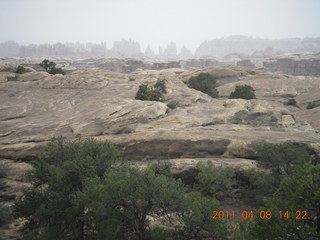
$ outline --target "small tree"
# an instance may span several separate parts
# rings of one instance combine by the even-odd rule
[[[19,65],[16,70],[16,73],[21,74],[25,74],[23,73],[31,72],[23,66]]]
[[[192,77],[188,80],[188,86],[204,93],[205,93],[214,98],[218,98],[219,97],[219,93],[217,89],[216,90],[217,85],[216,84],[216,80],[211,74],[207,73],[200,73],[199,75]]]
[[[154,88],[156,89],[160,89],[162,93],[167,93],[166,88],[166,84],[164,79],[160,80],[159,78],[155,84],[154,83]]]
[[[251,86],[247,85],[240,85],[235,87],[235,91],[230,94],[229,98],[231,99],[235,98],[250,99],[255,99],[255,95],[254,90]]]
[[[227,229],[224,220],[220,219],[212,219],[212,211],[218,211],[222,209],[218,201],[209,198],[201,197],[200,193],[196,192],[192,192],[186,196],[179,213],[178,214],[178,218],[182,224],[178,228],[179,233],[175,239],[187,240],[196,239],[223,239],[227,234]]]
[[[54,75],[56,74],[60,74],[64,75],[66,73],[60,68],[56,68],[56,63],[52,62],[54,61],[49,61],[48,59],[44,59],[40,64],[40,66],[44,68],[47,72]]]
[[[206,196],[215,198],[221,200],[225,198],[228,194],[228,193],[232,188],[232,186],[235,182],[235,173],[232,168],[224,167],[215,167],[210,161],[206,164],[200,164],[197,166],[199,173],[195,180],[199,183],[194,187]]]
[[[271,170],[279,183],[281,176],[291,174],[295,165],[301,164],[310,160],[309,155],[305,148],[297,147],[292,144],[288,143],[283,143],[279,144],[263,144],[256,146],[257,153],[258,159],[258,164],[263,167]]]
[[[114,146],[106,142],[99,142],[93,139],[84,140],[68,141],[60,137],[52,140],[46,148],[32,164],[34,168],[30,173],[31,187],[26,189],[22,197],[15,202],[14,209],[15,218],[24,217],[27,221],[24,227],[24,239],[65,239],[84,240],[88,234],[89,227],[86,223],[84,217],[86,210],[79,197],[84,190],[84,182],[89,178],[102,178],[107,168],[108,168],[119,159],[118,153]]]
[[[104,239],[136,239],[141,240],[146,239],[146,230],[149,226],[148,216],[152,216],[157,217],[162,216],[170,218],[169,213],[177,209],[182,202],[185,190],[181,182],[156,173],[152,169],[141,170],[124,165],[110,168],[105,174],[105,178],[101,181],[99,179],[91,180],[87,185],[87,190],[83,197],[87,209],[89,210],[86,215],[88,219],[92,219],[94,224],[98,223],[93,236],[95,240],[98,236]]]
[[[264,197],[272,195],[276,189],[277,185],[275,182],[274,176],[272,174],[263,172],[257,170],[253,168],[251,169],[244,169],[236,171],[236,180],[241,196],[241,200],[247,203],[263,205],[263,199]]]
[[[283,178],[278,189],[273,198],[272,198],[266,202],[266,207],[259,210],[272,211],[272,216],[269,220],[263,219],[254,220],[253,224],[249,228],[249,235],[254,239],[262,240],[269,239],[320,239],[320,190],[320,165],[311,165],[309,162],[296,167],[292,175],[288,175]]]
[[[135,97],[135,99],[144,100],[155,101],[159,101],[163,100],[163,94],[166,93],[166,89],[165,80],[158,80],[154,85],[153,87],[150,87],[146,84],[142,84],[140,85]]]

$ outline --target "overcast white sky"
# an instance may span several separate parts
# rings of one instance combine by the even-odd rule
[[[185,45],[193,51],[202,41],[217,38],[222,38],[231,35],[242,35],[266,38],[311,37],[320,37],[320,0],[0,0],[0,42],[14,40],[21,44],[67,42],[107,42],[107,48],[112,47],[113,41],[123,38],[136,40],[141,43],[143,52],[148,43],[152,49],[158,50],[159,45],[164,46],[172,41],[176,42],[179,48]]]

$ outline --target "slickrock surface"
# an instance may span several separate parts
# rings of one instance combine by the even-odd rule
[[[20,75],[17,81],[7,81],[6,76],[12,76],[12,73],[0,73],[0,162],[9,167],[6,176],[0,180],[0,201],[11,204],[15,197],[21,195],[21,188],[26,185],[24,175],[30,168],[29,161],[35,158],[37,154],[52,137],[63,135],[70,139],[81,137],[94,137],[101,140],[108,140],[116,144],[121,150],[124,157],[131,161],[140,162],[140,165],[159,160],[171,160],[177,173],[193,168],[198,162],[210,160],[223,166],[246,167],[255,166],[253,145],[264,142],[277,143],[288,141],[306,145],[314,151],[315,155],[320,153],[319,117],[320,107],[309,110],[305,108],[308,102],[317,100],[320,92],[320,78],[297,77],[271,73],[263,70],[255,70],[243,67],[228,66],[226,67],[211,67],[187,71],[180,69],[150,70],[137,70],[129,74],[113,72],[94,68],[75,71],[64,76],[60,75],[53,76],[43,72],[32,72]],[[205,94],[188,87],[184,82],[201,72],[211,72],[217,79],[221,98],[214,99]],[[135,100],[135,95],[140,84],[153,84],[159,79],[165,79],[167,88],[164,102],[156,102]],[[256,90],[257,100],[227,99],[227,97],[236,85],[250,84]],[[297,106],[283,105],[290,98],[296,98]],[[177,108],[171,109],[166,105],[172,101],[177,101]]]

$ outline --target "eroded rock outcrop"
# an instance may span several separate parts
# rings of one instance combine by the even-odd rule
[[[303,54],[285,55],[277,58],[273,58],[263,62],[263,65],[268,71],[277,72],[293,75],[310,76],[320,76],[320,53],[315,53],[313,54]]]
[[[52,137],[63,135],[70,139],[81,137],[91,137],[112,142],[120,148],[124,157],[131,161],[147,162],[166,159],[178,164],[180,169],[198,161],[211,159],[222,163],[236,166],[246,163],[249,167],[255,157],[252,146],[262,142],[276,143],[289,141],[304,144],[319,152],[319,134],[313,127],[318,128],[317,109],[306,110],[305,106],[311,98],[313,91],[315,97],[320,88],[320,80],[316,78],[298,77],[276,74],[261,70],[232,66],[224,67],[220,66],[192,70],[188,71],[180,69],[150,70],[137,70],[129,74],[113,72],[97,68],[84,69],[63,75],[50,75],[44,72],[32,72],[21,75],[16,81],[9,81],[4,77],[0,83],[0,153],[1,161],[11,167],[8,174],[1,182],[1,201],[11,202],[20,192],[25,172],[30,168],[29,163]],[[184,82],[201,72],[209,72],[216,77],[221,98],[214,99],[203,93],[190,88]],[[167,88],[164,102],[141,101],[134,98],[140,84],[153,84],[159,79],[165,79]],[[257,100],[226,99],[236,85],[249,84],[256,89]],[[297,98],[297,106],[287,106],[282,104],[289,96]],[[172,101],[176,101],[176,108],[172,109],[166,105]],[[307,117],[304,111],[315,112],[313,117]]]

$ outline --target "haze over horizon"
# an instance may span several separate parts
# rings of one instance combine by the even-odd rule
[[[193,51],[204,41],[216,38],[223,38],[233,35],[242,35],[251,37],[275,39],[283,38],[308,37],[320,37],[320,29],[318,25],[320,21],[320,1],[314,0],[271,0],[267,1],[249,0],[200,0],[196,2],[191,0],[160,1],[142,0],[131,1],[127,0],[57,0],[53,1],[33,0],[0,0],[0,25],[2,32],[0,36],[0,42],[13,40],[21,44],[37,44],[63,42],[106,42],[108,49],[112,47],[114,41],[124,38],[140,42],[143,52],[149,43],[153,50],[158,51],[159,46],[164,47],[172,41],[177,43],[178,49],[185,45]]]

